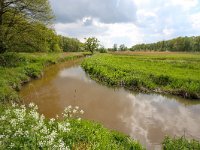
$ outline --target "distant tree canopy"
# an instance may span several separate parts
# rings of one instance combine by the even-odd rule
[[[89,37],[91,38],[87,38],[85,44],[85,50],[88,51],[90,51],[93,55],[94,51],[98,50],[99,46],[99,42],[97,38],[93,37]]]
[[[119,47],[119,51],[126,51],[128,48],[124,45],[126,44],[121,44]]]
[[[179,37],[171,40],[156,42],[158,43],[144,44],[138,44],[129,49],[135,51],[144,51],[148,50],[157,51],[172,51],[179,52],[177,51],[186,52],[200,52],[200,36],[196,36],[191,37]]]
[[[101,44],[97,50],[98,52],[103,53],[107,53],[107,49],[102,45]]]
[[[116,51],[118,50],[118,46],[119,45],[115,44],[113,45],[113,49],[111,50]]]
[[[64,52],[70,52],[68,51],[73,52],[79,52],[84,50],[83,42],[82,44],[78,39],[72,38],[61,36],[59,36],[60,42],[59,44],[61,48]]]

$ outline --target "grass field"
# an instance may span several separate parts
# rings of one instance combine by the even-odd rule
[[[141,91],[146,92],[154,91],[160,93],[170,93],[175,95],[179,95],[186,98],[196,99],[200,99],[200,53],[163,53],[151,53],[153,52],[146,53],[138,52],[136,53],[125,53],[103,54],[97,54],[92,57],[87,59],[82,63],[82,67],[90,74],[92,78],[105,83],[112,86],[122,86],[127,88]]]

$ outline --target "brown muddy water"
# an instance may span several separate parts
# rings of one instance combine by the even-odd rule
[[[21,91],[20,94],[26,104],[33,102],[39,106],[39,112],[49,118],[55,117],[58,113],[59,116],[63,112],[64,108],[70,105],[74,106],[78,106],[86,112],[82,117],[86,119],[102,123],[105,127],[125,133],[138,140],[148,149],[156,150],[157,149],[161,149],[161,144],[165,135],[176,136],[182,136],[184,135],[189,138],[194,138],[200,141],[200,102],[187,100],[179,98],[154,94],[132,93],[123,89],[124,88],[116,89],[110,88],[95,82],[88,77],[88,76],[80,66],[81,59],[52,66],[46,69],[44,75],[41,79],[34,80],[24,86]]]

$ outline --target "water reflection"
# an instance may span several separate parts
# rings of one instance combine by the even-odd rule
[[[140,141],[149,149],[160,149],[160,143],[162,142],[165,135],[183,135],[184,133],[189,136],[190,135],[195,138],[200,138],[200,116],[199,118],[200,110],[200,105],[196,102],[179,99],[178,100],[172,97],[168,97],[154,94],[133,94],[123,89],[114,89],[103,86],[90,79],[76,62],[72,61],[69,63],[50,67],[45,73],[44,77],[41,79],[33,81],[25,86],[20,93],[26,104],[32,101],[38,105],[40,113],[41,113],[50,118],[62,113],[65,107],[69,105],[78,106],[85,111],[84,118],[97,121],[103,123],[105,127],[123,132]]]

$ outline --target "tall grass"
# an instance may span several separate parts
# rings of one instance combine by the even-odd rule
[[[193,140],[188,140],[184,137],[177,138],[179,137],[174,138],[166,137],[163,143],[163,150],[200,150],[200,142],[196,140],[192,139]]]
[[[112,86],[123,86],[130,89],[139,90],[145,92],[152,91],[162,93],[169,93],[182,96],[187,98],[200,99],[200,54],[185,54],[181,53],[171,54],[148,54],[142,53],[144,54],[126,55],[102,54],[98,54],[90,58],[87,58],[82,64],[82,66],[94,79]]]

